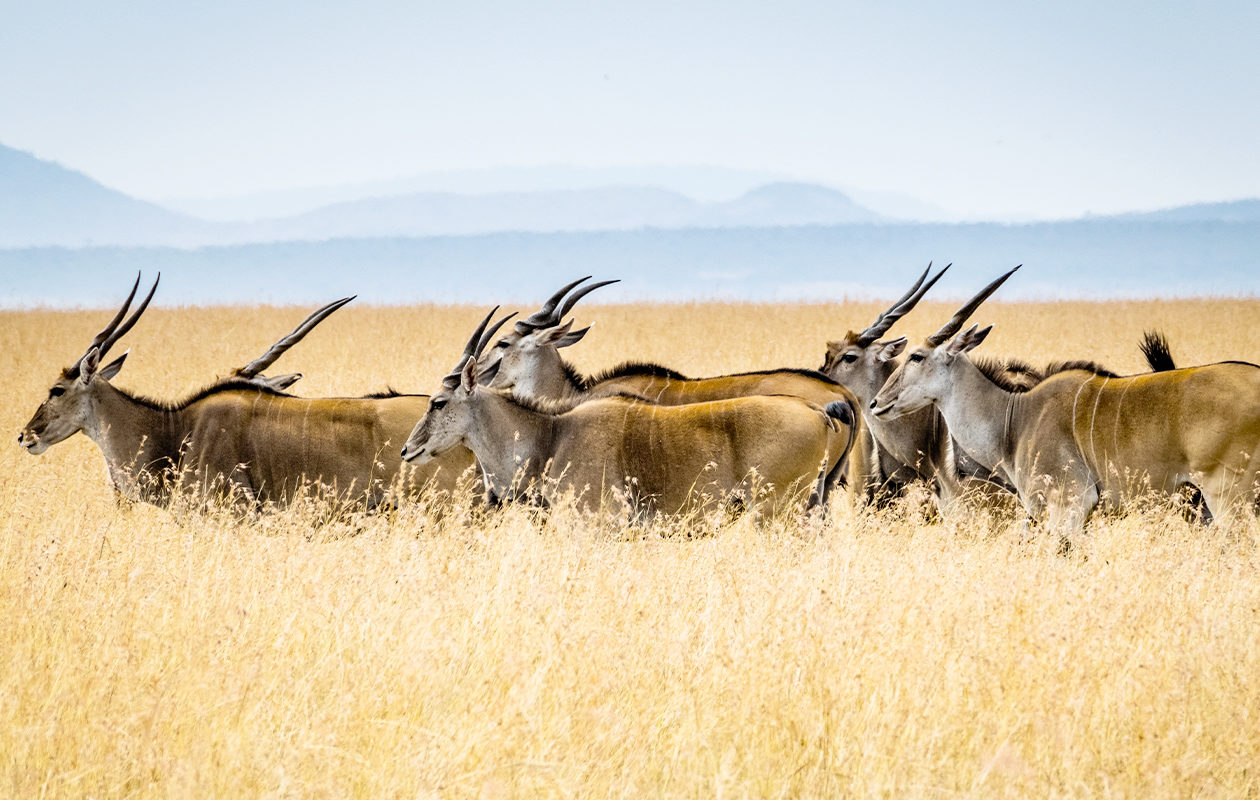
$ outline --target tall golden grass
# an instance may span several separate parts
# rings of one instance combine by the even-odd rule
[[[96,447],[80,435],[34,458],[11,446],[0,454],[0,794],[16,797],[379,797],[540,796],[1243,797],[1260,795],[1260,568],[1256,525],[1225,532],[1188,523],[1159,504],[1095,521],[1075,556],[1059,557],[1052,542],[1022,542],[1010,520],[978,513],[944,523],[927,521],[915,501],[872,515],[837,502],[828,522],[711,519],[687,528],[665,522],[644,531],[558,509],[546,515],[524,508],[430,519],[419,508],[387,516],[330,520],[311,507],[246,520],[116,504]],[[597,326],[570,356],[590,371],[630,358],[658,360],[692,374],[821,363],[825,340],[870,322],[878,307],[856,304],[587,307]],[[988,304],[976,318],[998,324],[982,352],[1032,360],[1090,357],[1122,372],[1143,369],[1135,343],[1147,326],[1165,330],[1181,363],[1260,358],[1260,301]],[[428,389],[450,368],[481,308],[347,308],[328,320],[276,367],[307,374],[294,390],[309,395]],[[304,308],[153,309],[127,338],[133,352],[117,383],[134,391],[172,399],[253,358],[306,313]],[[59,369],[78,357],[108,312],[0,312],[3,428],[16,436]],[[952,304],[924,304],[893,331],[919,338],[952,312]]]

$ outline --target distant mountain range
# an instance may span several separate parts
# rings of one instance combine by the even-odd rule
[[[475,195],[583,190],[620,186],[653,187],[674,192],[703,203],[730,201],[757,187],[779,183],[800,183],[790,175],[768,171],[697,165],[602,167],[563,165],[543,165],[526,167],[493,167],[437,171],[393,180],[257,192],[238,196],[203,198],[197,197],[149,198],[163,207],[207,220],[228,221],[248,221],[297,216],[331,205],[375,198],[419,194],[450,194]],[[901,193],[868,191],[857,187],[832,186],[860,205],[890,219],[926,221],[957,221],[955,214]]]
[[[416,192],[339,202],[293,216],[249,222],[207,221],[141,201],[103,186],[87,176],[10,148],[0,148],[0,247],[61,246],[165,246],[190,247],[260,242],[325,240],[343,238],[467,235],[506,231],[543,232],[777,225],[877,223],[887,219],[838,191],[814,184],[781,182],[755,187],[734,200],[701,202],[675,191],[643,186],[617,186],[467,194],[448,192]]]
[[[900,294],[906,274],[930,260],[957,262],[948,282],[967,287],[1019,262],[1027,265],[1019,280],[1002,291],[1005,297],[1110,297],[1260,294],[1260,200],[1192,205],[1158,211],[1034,224],[967,223],[911,223],[878,214],[839,191],[811,184],[776,182],[756,187],[731,200],[699,201],[677,191],[632,185],[465,194],[429,191],[351,200],[284,218],[247,222],[205,221],[126,196],[70,170],[0,146],[0,305],[106,305],[139,270],[163,272],[162,303],[317,303],[342,294],[359,293],[362,303],[485,302],[492,286],[494,301],[536,298],[542,288],[588,273],[626,279],[603,297],[670,299],[713,297],[748,299],[823,299]]]
[[[733,201],[701,203],[676,192],[647,187],[619,186],[586,189],[484,194],[422,193],[368,199],[332,205],[294,217],[233,226],[234,241],[280,241],[387,236],[467,235],[506,231],[539,232],[626,230],[644,228],[735,227],[762,225],[847,224],[885,221],[881,216],[860,206],[841,193],[815,185],[779,183],[756,188]]]

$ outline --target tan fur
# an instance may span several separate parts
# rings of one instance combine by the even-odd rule
[[[656,404],[668,406],[708,402],[759,395],[786,395],[802,399],[821,408],[832,402],[839,401],[848,403],[855,413],[854,425],[858,426],[857,401],[849,391],[842,386],[807,374],[786,370],[682,380],[649,375],[632,375],[612,378],[600,382],[585,395],[592,399],[610,397],[620,394],[633,394]],[[831,457],[827,467],[828,473],[849,456],[852,448],[849,443],[856,433],[845,424],[829,432],[827,446]]]
[[[963,496],[991,504],[999,501],[1003,491],[991,483],[989,473],[973,476],[960,472],[957,454],[939,413],[934,409],[924,409],[894,421],[871,420],[869,403],[895,369],[902,339],[864,343],[858,332],[849,331],[842,340],[828,342],[822,373],[853,391],[857,398],[862,420],[860,444],[867,455],[864,459],[850,458],[849,475],[855,501],[879,505],[891,498],[904,494],[915,480],[925,481],[932,490],[940,511],[945,512]]]
[[[1023,485],[1045,482],[1051,495],[1056,488],[1066,490],[1068,503],[1082,485],[1093,483],[1106,502],[1121,506],[1148,488],[1172,494],[1188,483],[1198,487],[1216,519],[1234,517],[1254,504],[1260,475],[1260,368],[1249,364],[1225,363],[1122,378],[1105,378],[1083,372],[1069,372],[1054,376],[1013,401],[1011,459]],[[1045,503],[1045,499],[1033,498],[1034,510]]]
[[[965,355],[988,334],[973,327],[938,345],[924,344],[897,370],[876,398],[875,416],[894,418],[933,404],[939,408],[953,437],[980,463],[1002,473],[1014,486],[1031,519],[1046,522],[1066,537],[1080,531],[1099,501],[1122,507],[1147,490],[1173,494],[1190,485],[1199,489],[1209,514],[1220,522],[1257,509],[1256,501],[1260,480],[1260,366],[1240,363],[1226,363],[1125,377],[1109,377],[1078,369],[1055,374],[1026,392],[1013,392],[994,383]]]
[[[526,487],[545,501],[572,490],[587,509],[595,509],[614,498],[641,512],[673,513],[706,507],[736,496],[744,503],[779,508],[800,498],[820,483],[824,464],[835,462],[828,449],[836,424],[819,406],[792,396],[758,396],[667,407],[623,397],[587,401],[562,414],[551,414],[513,400],[509,395],[482,387],[463,387],[442,392],[445,405],[433,408],[417,426],[407,443],[407,456],[427,459],[461,443],[473,450],[494,495],[503,499]]]
[[[117,489],[126,496],[162,505],[177,486],[231,497],[237,503],[290,502],[303,487],[313,484],[332,490],[340,500],[373,508],[390,496],[393,487],[410,496],[431,482],[439,489],[450,490],[473,461],[468,450],[458,450],[420,470],[404,467],[399,454],[407,433],[429,403],[426,395],[379,398],[301,398],[265,391],[245,383],[231,384],[184,405],[163,406],[133,398],[97,376],[87,386],[61,378],[67,393],[44,402],[23,431],[22,440],[36,453],[82,429],[100,446]],[[71,402],[89,410],[78,423],[64,423]],[[49,426],[59,429],[49,437]]]

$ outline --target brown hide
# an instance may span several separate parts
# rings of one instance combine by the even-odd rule
[[[784,508],[819,486],[823,465],[832,461],[827,444],[837,424],[818,406],[791,396],[758,396],[676,406],[662,406],[626,398],[608,398],[584,402],[563,413],[551,413],[517,401],[507,395],[479,387],[467,398],[468,414],[463,434],[495,483],[495,491],[504,497],[508,484],[532,484],[546,501],[572,490],[584,508],[598,508],[612,498],[621,498],[638,511],[673,513],[706,508],[735,495],[747,506]],[[408,446],[422,447],[427,424],[423,421]]]
[[[787,395],[805,400],[821,408],[835,401],[846,401],[855,412],[854,424],[860,426],[857,400],[846,388],[820,376],[788,370],[762,372],[683,380],[651,375],[631,375],[608,378],[591,387],[588,396],[593,398],[614,396],[623,393],[642,397],[652,402],[666,406],[713,401],[760,395]],[[829,472],[849,454],[848,440],[854,435],[848,426],[840,426],[828,435],[828,445],[831,458],[827,467]]]
[[[1260,367],[1242,363],[1219,364],[1119,378],[1103,377],[1084,372],[1068,372],[1051,377],[1027,393],[1013,398],[1011,457],[1018,473],[1047,475],[1057,482],[1093,481],[1104,497],[1118,504],[1149,488],[1170,492],[1188,483],[1199,487],[1214,516],[1234,514],[1253,502],[1260,473]]]
[[[432,482],[436,489],[452,490],[461,474],[473,463],[470,451],[458,449],[419,470],[403,464],[399,453],[409,431],[426,410],[429,396],[417,395],[380,398],[304,398],[236,390],[212,394],[180,411],[187,442],[183,466],[194,471],[201,482],[218,475],[231,476],[232,483],[260,501],[288,502],[302,485],[315,482],[332,489],[341,498],[376,505],[402,475],[401,491],[410,495]]]

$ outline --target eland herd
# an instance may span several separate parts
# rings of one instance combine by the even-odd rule
[[[343,298],[316,311],[259,358],[179,402],[154,401],[111,385],[128,355],[104,359],[147,309],[159,282],[128,317],[140,277],[120,309],[72,366],[62,370],[18,440],[34,455],[82,430],[100,447],[118,496],[163,505],[184,492],[223,500],[250,512],[288,503],[313,488],[368,510],[459,489],[467,475],[480,478],[479,502],[549,504],[568,496],[584,509],[640,518],[716,508],[825,514],[834,491],[846,486],[856,504],[879,507],[921,480],[930,487],[943,515],[966,497],[986,504],[1014,494],[1031,523],[1056,531],[1067,545],[1099,504],[1121,509],[1141,493],[1190,495],[1203,521],[1226,523],[1260,513],[1260,365],[1235,361],[1177,369],[1162,338],[1149,333],[1142,347],[1152,371],[1121,377],[1089,361],[1057,363],[1041,371],[1016,360],[998,361],[971,356],[992,329],[965,323],[1019,266],[996,279],[960,308],[937,332],[907,352],[907,338],[881,339],[945,273],[928,267],[912,287],[865,329],[829,343],[819,371],[786,368],[693,379],[656,364],[628,363],[600,375],[585,376],[565,361],[559,349],[579,343],[590,329],[573,330],[569,312],[584,295],[616,281],[573,281],[499,336],[511,313],[492,323],[498,307],[485,316],[434,396],[390,392],[360,397],[305,398],[286,391],[301,375],[262,375],[283,353],[351,298]]]

